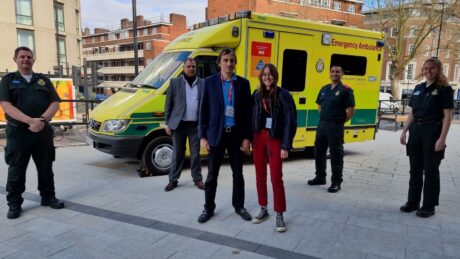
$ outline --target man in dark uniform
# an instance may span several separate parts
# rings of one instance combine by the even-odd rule
[[[344,124],[353,116],[355,103],[352,88],[342,84],[341,79],[343,75],[343,68],[339,65],[332,65],[330,72],[331,83],[322,87],[319,93],[316,101],[320,115],[320,121],[316,132],[315,147],[315,155],[316,177],[308,182],[309,185],[322,185],[326,184],[326,155],[328,147],[330,151],[331,167],[332,174],[331,181],[331,185],[327,190],[332,193],[338,192],[341,189],[344,151],[343,152],[344,132]]]
[[[55,159],[55,149],[53,141],[53,133],[48,123],[52,118],[59,108],[59,97],[49,79],[43,74],[33,73],[32,68],[34,61],[33,53],[28,47],[20,47],[15,50],[13,61],[17,64],[18,71],[7,75],[0,81],[0,104],[5,112],[7,121],[6,133],[7,139],[5,150],[5,161],[9,165],[7,183],[6,187],[9,210],[6,218],[13,219],[18,218],[22,210],[21,205],[23,201],[22,194],[25,190],[25,184],[26,170],[31,156],[35,163],[38,174],[38,187],[41,197],[41,205],[57,209],[64,208],[64,203],[55,198],[54,177],[52,170],[52,163]]]

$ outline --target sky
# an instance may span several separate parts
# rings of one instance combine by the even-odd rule
[[[107,28],[120,26],[120,20],[124,18],[132,19],[132,0],[80,0],[81,8],[81,12],[82,26],[92,29],[96,27]],[[207,0],[136,0],[137,10],[137,15],[143,15],[144,19],[154,18],[158,18],[162,15],[168,19],[170,13],[176,13],[185,15],[187,18],[187,25],[192,25],[205,20],[205,9],[207,5]]]

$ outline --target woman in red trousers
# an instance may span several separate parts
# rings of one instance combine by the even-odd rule
[[[292,143],[297,127],[296,110],[294,102],[292,97],[288,91],[277,86],[278,78],[278,72],[276,68],[273,64],[265,64],[261,70],[259,76],[260,85],[253,95],[252,118],[252,126],[254,134],[253,143],[253,156],[256,172],[256,178],[258,197],[258,201],[261,208],[259,214],[253,219],[253,223],[258,224],[263,222],[268,219],[269,215],[267,208],[267,161],[268,159],[274,198],[274,210],[277,214],[276,219],[276,231],[281,232],[286,232],[286,227],[283,218],[283,214],[286,210],[286,202],[282,170],[282,163],[283,159],[287,158],[289,152],[292,148]]]

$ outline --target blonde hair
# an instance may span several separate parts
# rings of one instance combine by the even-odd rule
[[[439,59],[435,57],[433,57],[426,59],[423,64],[421,73],[418,77],[418,78],[422,78],[423,76],[423,69],[426,63],[430,62],[430,63],[434,64],[438,71],[438,72],[435,79],[435,83],[441,86],[447,86],[449,85],[447,77],[443,74],[443,67],[442,63]]]

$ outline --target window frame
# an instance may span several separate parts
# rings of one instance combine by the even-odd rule
[[[15,12],[16,24],[19,24],[32,26],[34,25],[33,18],[33,4],[32,0],[16,0],[14,1],[15,7]],[[30,7],[30,16],[18,13],[18,1],[26,1],[29,3]],[[30,18],[30,23],[19,22],[18,19],[19,18],[26,18],[24,17]]]
[[[17,33],[17,45],[20,46],[25,46],[31,49],[35,53],[36,53],[35,48],[35,34],[33,30],[30,30],[17,28],[16,35]],[[19,38],[20,32],[25,32],[30,33],[30,34],[32,37],[32,46],[31,46],[28,44],[23,44],[21,43]]]
[[[55,26],[55,30],[59,33],[65,32],[65,17],[64,6],[63,4],[58,2],[54,2],[54,7],[53,5],[54,11],[54,16]],[[63,22],[59,21],[60,16],[59,15],[59,11],[62,10],[62,21]],[[61,29],[62,27],[62,31]]]

